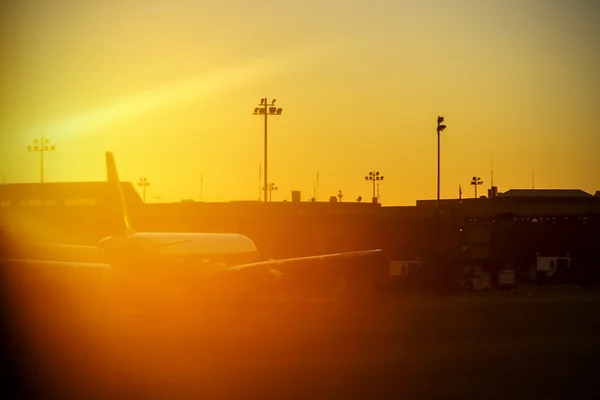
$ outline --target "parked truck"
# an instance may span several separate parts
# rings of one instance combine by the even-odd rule
[[[571,258],[568,253],[564,256],[541,256],[538,252],[536,255],[535,264],[528,269],[525,274],[525,280],[536,282],[539,285],[561,281],[561,276],[566,278],[572,275],[571,266]]]

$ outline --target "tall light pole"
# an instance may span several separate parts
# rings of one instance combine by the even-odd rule
[[[147,178],[143,177],[145,178],[140,178],[140,179],[137,184],[138,186],[142,187],[143,195],[143,200],[145,204],[146,200],[146,189],[150,184],[150,183]]]
[[[274,191],[278,190],[278,187],[272,182],[267,185],[268,186],[263,187],[263,191],[264,189],[265,193],[268,193],[269,201],[270,203],[272,200],[272,191]]]
[[[283,109],[275,107],[276,98],[269,103],[267,97],[261,99],[259,106],[254,109],[253,115],[264,115],[264,191],[264,201],[267,202],[268,200],[268,194],[267,190],[268,186],[268,179],[267,156],[267,119],[268,115],[277,116],[282,114]]]
[[[28,151],[35,152],[40,152],[40,178],[42,184],[44,181],[44,153],[50,151],[55,151],[55,146],[50,144],[49,139],[45,138],[44,134],[42,129],[41,136],[39,139],[34,139],[33,145],[27,146]]]
[[[437,196],[436,207],[439,212],[440,190],[440,134],[447,126],[442,124],[444,121],[444,117],[438,116],[437,121]]]
[[[316,183],[314,187],[314,195],[315,201],[318,201],[318,195],[319,183],[319,179],[321,174],[319,169],[316,174]]]
[[[475,194],[475,198],[477,198],[477,187],[482,184],[483,184],[483,182],[480,177],[476,177],[474,176],[470,184],[474,186]]]
[[[376,196],[376,184],[377,184],[384,179],[384,178],[383,174],[382,176],[379,171],[371,171],[365,178],[366,181],[371,181],[372,183],[372,199],[373,203],[377,203],[378,201],[378,196]]]

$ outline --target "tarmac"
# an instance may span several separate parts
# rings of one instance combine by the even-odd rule
[[[21,329],[20,355],[28,354],[26,371],[38,398],[51,399],[255,399],[409,398],[430,399],[472,398],[505,399],[600,398],[600,290],[586,291],[572,287],[522,288],[517,291],[476,293],[445,297],[427,291],[389,295],[381,308],[353,307],[319,303],[231,308],[195,307],[192,301],[129,304],[125,301],[107,302],[88,294],[72,294],[57,301],[39,300],[21,304]]]

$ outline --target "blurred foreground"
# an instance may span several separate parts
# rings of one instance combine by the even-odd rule
[[[440,297],[428,292],[390,295],[382,308],[353,307],[326,303],[238,306],[204,306],[183,295],[157,299],[113,293],[91,282],[68,281],[50,276],[43,278],[17,274],[2,280],[7,333],[5,340],[14,363],[9,366],[21,398],[72,399],[323,398],[390,398],[402,395],[421,398],[590,398],[600,396],[596,373],[600,366],[600,292],[559,288],[542,290],[522,288],[520,293],[475,293],[454,297]]]

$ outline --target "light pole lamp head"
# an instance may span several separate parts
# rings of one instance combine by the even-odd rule
[[[437,121],[438,124],[442,124],[440,123],[444,122],[444,117],[440,116],[438,116]]]
[[[444,131],[446,127],[446,125],[438,125],[437,129],[438,133]]]
[[[276,99],[273,99],[271,104],[274,105],[275,105]]]

